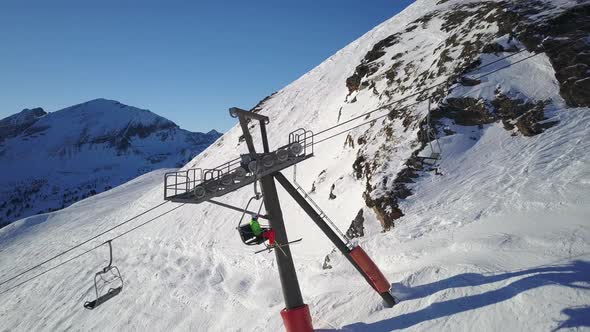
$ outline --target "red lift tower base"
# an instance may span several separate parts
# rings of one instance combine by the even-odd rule
[[[309,308],[307,304],[303,305],[303,306],[288,310],[284,309],[280,312],[287,332],[313,332],[312,322]]]

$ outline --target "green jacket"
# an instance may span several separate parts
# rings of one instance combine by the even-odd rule
[[[257,220],[252,219],[250,222],[250,227],[255,236],[259,236],[263,232],[262,228]]]

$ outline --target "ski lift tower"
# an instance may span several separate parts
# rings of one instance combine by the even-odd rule
[[[295,268],[293,263],[281,208],[275,184],[276,179],[369,283],[381,296],[388,307],[392,307],[396,302],[390,292],[390,284],[373,262],[360,246],[354,246],[334,225],[305,192],[301,194],[280,171],[303,161],[313,156],[313,133],[304,129],[299,129],[289,133],[289,143],[270,152],[266,130],[269,120],[266,116],[234,107],[229,110],[230,116],[238,118],[249,152],[237,158],[212,169],[191,169],[165,174],[164,197],[167,201],[198,204],[208,202],[241,212],[254,213],[213,199],[259,181],[267,215],[259,216],[266,219],[276,234],[276,242],[283,245],[275,253],[285,306],[281,313],[287,332],[302,332],[313,331],[309,307],[303,301]],[[263,152],[257,152],[247,124],[253,120],[259,122]]]

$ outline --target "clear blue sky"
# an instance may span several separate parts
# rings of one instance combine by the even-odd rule
[[[311,0],[289,1],[266,0],[240,1],[199,1],[103,0],[99,1],[67,0],[38,1],[1,0],[0,8],[0,118],[30,107],[42,106],[46,111],[55,111],[74,104],[101,97],[148,109],[174,121],[182,127],[194,131],[227,130],[236,122],[227,115],[227,109],[232,106],[250,108],[264,97],[293,81],[372,28],[400,11],[414,1],[406,0]]]

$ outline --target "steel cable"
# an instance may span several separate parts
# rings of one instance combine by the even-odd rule
[[[96,235],[91,237],[60,253],[49,258],[44,261],[33,266],[5,280],[0,282],[0,286],[1,286],[29,272],[58,258],[62,256],[103,235],[110,232],[115,229],[124,225],[146,214],[169,202],[165,201],[133,217],[128,219],[123,222],[112,227]]]

